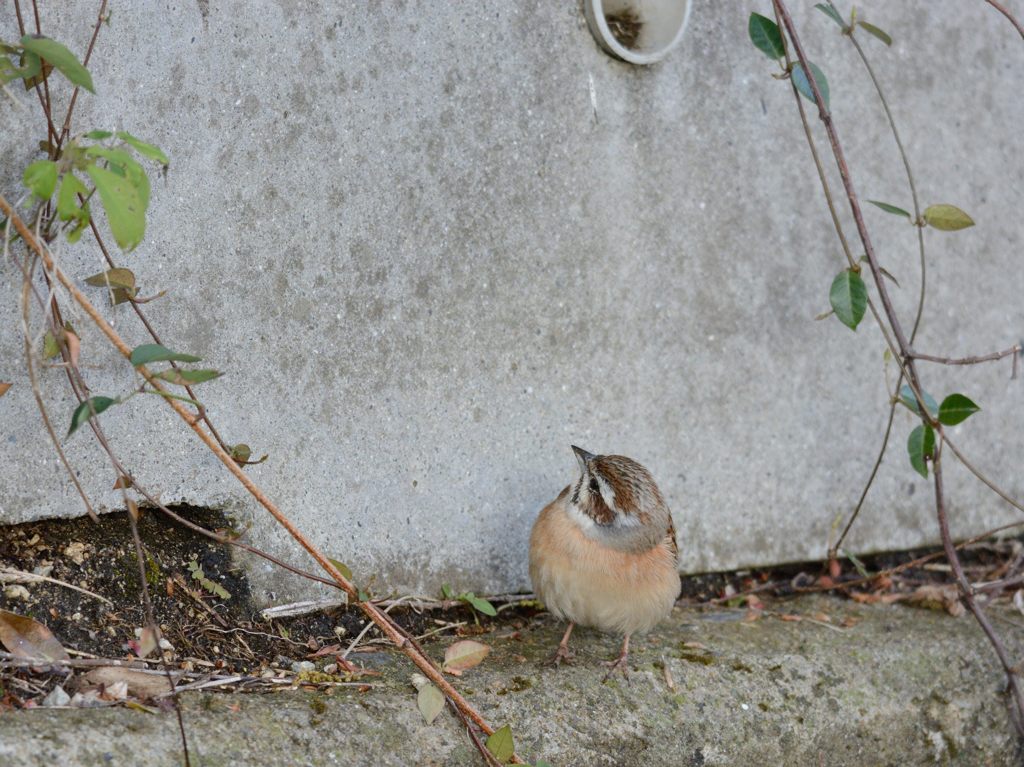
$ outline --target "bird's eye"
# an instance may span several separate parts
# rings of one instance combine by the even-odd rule
[[[590,492],[597,494],[599,493],[599,486],[596,478],[591,478],[589,485]]]

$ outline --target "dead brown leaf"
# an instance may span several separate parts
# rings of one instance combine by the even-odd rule
[[[965,610],[959,596],[957,588],[954,584],[926,584],[918,587],[913,593],[904,597],[908,604],[928,609],[943,610],[955,617],[962,615]]]
[[[103,687],[102,697],[108,700],[119,700],[129,695],[144,700],[172,691],[166,676],[162,675],[145,673],[141,671],[120,667],[98,667],[85,674],[81,679],[89,686],[95,688]]]
[[[70,365],[73,367],[78,367],[81,344],[79,337],[74,333],[70,331],[65,331],[65,342],[67,346]]]
[[[492,650],[489,646],[472,640],[461,640],[446,648],[443,670],[455,676],[460,676],[463,672],[480,664]]]
[[[30,618],[0,609],[0,644],[4,645],[10,653],[19,658],[45,661],[66,660],[70,657],[63,647],[46,626]]]
[[[849,596],[854,601],[859,603],[868,604],[880,603],[889,604],[899,601],[903,595],[893,594],[852,592]]]
[[[11,387],[12,383],[0,381],[0,397],[4,396]]]

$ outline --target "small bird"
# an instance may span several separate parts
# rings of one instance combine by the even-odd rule
[[[605,680],[618,668],[627,677],[630,635],[649,630],[670,612],[681,588],[678,570],[678,549],[671,514],[651,474],[643,466],[628,457],[616,455],[595,455],[573,445],[581,476],[540,512],[530,537],[529,572],[534,589],[551,613],[570,622],[552,660],[555,665],[573,659],[567,644],[576,623],[625,636],[620,653],[609,665]]]

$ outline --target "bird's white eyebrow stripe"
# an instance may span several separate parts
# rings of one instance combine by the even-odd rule
[[[618,511],[615,501],[615,495],[614,491],[608,483],[601,477],[597,476],[598,485],[601,496],[608,508],[614,511]]]

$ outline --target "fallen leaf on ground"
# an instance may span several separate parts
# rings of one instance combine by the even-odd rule
[[[491,648],[487,645],[471,640],[461,640],[446,648],[443,670],[455,676],[460,676],[463,672],[480,664],[490,652]]]
[[[417,696],[417,705],[422,716],[427,724],[432,724],[444,708],[445,698],[439,689],[432,684],[428,683],[419,688]]]
[[[150,674],[137,670],[113,666],[111,667],[99,667],[91,670],[82,677],[83,682],[90,686],[103,688],[103,698],[110,700],[122,699],[128,695],[142,699],[148,699],[171,691],[171,687],[165,675]],[[123,689],[125,695],[120,695]]]
[[[306,656],[309,659],[321,657],[329,655],[338,654],[341,652],[341,647],[339,644],[325,645],[313,653]]]
[[[18,658],[47,661],[68,660],[69,656],[63,647],[46,626],[30,618],[0,609],[0,643],[11,653]]]
[[[802,616],[797,615],[793,614],[780,614],[779,617],[782,621],[789,622],[798,622],[802,620]]]
[[[7,391],[11,388],[12,384],[8,382],[0,382],[0,397],[7,393]]]
[[[944,610],[954,617],[962,615],[965,609],[959,597],[957,587],[952,584],[926,584],[919,587],[912,593],[904,598],[912,605],[929,609]]]
[[[888,593],[887,594],[873,593],[851,592],[849,597],[856,602],[866,604],[872,604],[877,603],[890,604],[900,600],[903,595]]]
[[[514,754],[514,747],[513,738],[510,726],[506,724],[488,737],[485,745],[498,762],[504,764],[509,762],[512,758]]]

